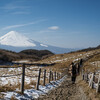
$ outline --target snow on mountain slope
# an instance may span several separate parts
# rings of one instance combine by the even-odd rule
[[[5,35],[1,37],[0,38],[0,44],[4,45],[8,45],[18,47],[25,47],[36,46],[36,44],[30,42],[28,38],[24,36],[23,36],[17,32],[13,31],[11,31]]]
[[[17,52],[19,52],[26,49],[31,49],[44,50],[48,50],[52,52],[57,54],[71,52],[69,51],[73,51],[73,49],[66,48],[62,48],[48,45],[35,41],[24,36],[19,33],[14,31],[10,31],[10,32],[1,37],[0,38],[0,48],[3,49],[9,50]]]

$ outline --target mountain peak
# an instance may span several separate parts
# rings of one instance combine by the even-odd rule
[[[8,32],[8,33],[1,37],[0,38],[0,44],[5,45],[13,46],[18,47],[28,47],[33,46],[31,47],[36,46],[33,42],[29,42],[31,41],[26,37],[19,33],[15,31],[12,31]]]
[[[11,31],[9,32],[3,36],[1,37],[0,38],[0,39],[4,39],[4,38],[9,36],[13,37],[14,35],[18,35],[18,32],[14,31]]]
[[[19,33],[15,31],[11,31],[6,34],[7,35],[15,35],[19,34]]]

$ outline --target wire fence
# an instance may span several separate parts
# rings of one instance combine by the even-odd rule
[[[48,79],[49,84],[51,81],[55,81],[63,77],[61,73],[54,71],[56,72],[51,71],[51,69],[48,73],[48,70],[44,69],[43,70],[40,68],[36,68],[38,69],[34,68],[28,66],[27,68],[27,65],[23,64],[22,66],[12,67],[0,67],[0,69],[4,69],[15,68],[21,68],[21,73],[17,74],[13,74],[12,76],[12,74],[10,75],[8,71],[7,74],[8,75],[1,75],[0,78],[4,77],[4,78],[8,77],[9,78],[10,77],[21,76],[21,93],[24,94],[25,76],[28,77],[32,78],[36,78],[37,80],[36,85],[36,89],[39,90],[39,87],[41,79],[43,80],[43,85],[46,85],[46,79]],[[34,74],[31,74],[28,73],[28,74],[25,72],[26,70],[31,71],[29,72]],[[38,73],[37,74],[36,76],[34,73]]]
[[[90,88],[96,89],[96,93],[100,92],[100,72],[94,73],[96,72],[92,73],[93,72],[88,73],[83,70],[82,76],[84,81],[88,82]]]

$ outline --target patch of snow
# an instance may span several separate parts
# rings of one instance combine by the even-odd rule
[[[5,95],[4,98],[6,100],[10,100],[12,96],[19,100],[32,100],[33,98],[33,100],[37,98],[41,95],[45,95],[46,94],[51,90],[59,86],[64,80],[67,76],[65,76],[59,80],[55,81],[51,81],[51,83],[50,83],[45,86],[41,86],[40,84],[39,89],[40,90],[35,90],[34,88],[32,89],[28,89],[24,91],[24,95],[19,94],[15,92],[0,92]]]
[[[18,61],[12,61],[15,63],[28,63],[30,61],[28,60],[22,60]]]
[[[44,44],[40,44],[41,46],[48,47],[48,46]]]

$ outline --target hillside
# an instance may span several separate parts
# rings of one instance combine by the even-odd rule
[[[23,54],[30,56],[32,55],[37,56],[43,59],[44,58],[46,58],[55,54],[50,51],[46,50],[40,50],[28,49],[29,50],[24,50],[18,53]]]
[[[89,97],[90,98],[87,94],[92,93],[90,94],[94,94],[95,96],[95,91],[94,89],[94,93],[89,92],[93,90],[89,88],[87,83],[82,80],[82,78],[81,74],[77,76],[76,84],[72,84],[71,79],[70,73],[68,73],[68,69],[70,64],[73,62],[75,62],[75,63],[80,61],[80,59],[84,59],[88,58],[87,60],[90,67],[84,66],[88,68],[88,69],[92,67],[90,65],[95,63],[98,62],[98,66],[100,66],[100,60],[99,62],[100,56],[100,49],[95,49],[97,50],[93,50],[86,52],[73,52],[66,54],[59,54],[51,56],[45,59],[43,59],[39,61],[35,61],[35,62],[40,63],[46,63],[50,64],[51,63],[55,63],[55,65],[45,66],[41,66],[31,65],[27,66],[26,64],[25,73],[25,88],[24,86],[25,91],[23,92],[26,94],[22,96],[20,93],[21,79],[22,67],[15,67],[16,66],[15,64],[13,68],[9,66],[9,69],[4,68],[3,69],[1,65],[1,69],[0,72],[1,76],[12,75],[16,75],[13,77],[2,77],[0,82],[1,86],[1,90],[0,91],[1,95],[4,94],[6,94],[2,97],[2,95],[0,98],[12,98],[16,98],[19,100],[23,98],[23,99],[27,99],[27,100],[35,98],[35,100],[38,98],[37,100],[50,100],[54,98],[54,100],[83,100],[88,100],[87,98]],[[55,78],[52,78],[52,79],[49,84],[49,79],[50,71],[58,73],[57,78],[59,74],[60,75],[63,77],[59,80],[58,78],[55,82]],[[23,55],[30,55],[30,56],[40,51],[30,50],[25,50],[17,54]],[[40,81],[39,90],[36,90],[37,78],[40,67],[41,69],[41,77]],[[44,87],[43,83],[44,75],[44,70],[46,70],[46,84]],[[90,72],[94,71],[95,65],[92,71],[91,69]],[[55,77],[55,74],[53,74],[53,77]],[[96,99],[90,99],[93,100],[98,100]],[[62,81],[60,84],[59,82],[62,80]],[[11,94],[11,96],[9,97],[9,94]],[[41,54],[37,56],[41,56]],[[12,52],[10,51],[9,51],[10,53]],[[16,92],[13,91],[17,90],[16,91]],[[50,51],[45,51],[48,52]],[[89,58],[92,57],[91,59]],[[6,50],[5,52],[7,52]],[[16,54],[18,53],[14,53]],[[86,99],[84,99],[85,97]],[[33,62],[34,64],[34,61]],[[16,76],[17,75],[19,76]],[[66,76],[68,77],[65,77]],[[47,90],[48,89],[50,90]],[[40,93],[42,94],[39,94]],[[44,95],[45,94],[47,95]]]
[[[76,51],[79,52],[85,52],[94,50],[99,49],[100,49],[100,45],[96,46],[98,47],[91,47],[80,50]]]
[[[52,55],[55,55],[53,53],[47,50],[25,50],[18,53],[6,50],[0,49],[0,62],[10,62],[15,60],[26,59],[34,60],[35,61],[43,59]]]

